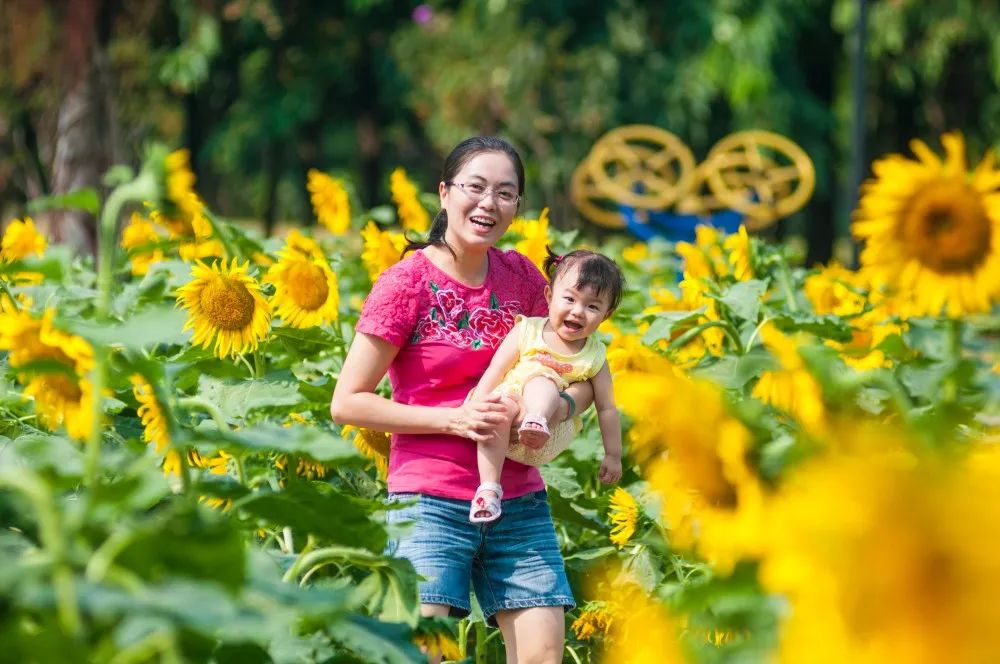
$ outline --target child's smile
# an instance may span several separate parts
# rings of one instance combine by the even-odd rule
[[[552,328],[560,338],[568,342],[584,340],[594,333],[610,312],[610,296],[606,293],[599,293],[592,287],[584,287],[577,290],[578,273],[577,269],[569,269],[562,274],[546,292],[549,300],[549,320]]]

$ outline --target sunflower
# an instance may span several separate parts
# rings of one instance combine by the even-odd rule
[[[400,260],[401,254],[407,243],[406,239],[403,234],[389,231],[381,231],[374,221],[369,220],[367,226],[363,229],[361,234],[364,242],[364,247],[361,258],[372,282],[375,282],[380,274]]]
[[[297,229],[292,229],[285,238],[285,250],[295,252],[304,258],[318,260],[326,260],[325,253],[317,242],[313,239],[303,234]]]
[[[26,385],[24,394],[34,400],[35,410],[42,425],[51,430],[63,424],[70,436],[78,440],[88,439],[95,425],[93,414],[93,388],[87,377],[94,366],[93,348],[82,338],[58,330],[53,323],[55,311],[49,308],[40,321],[25,311],[6,311],[0,315],[0,350],[9,351],[8,362],[17,372],[17,379]],[[45,369],[39,370],[33,364],[45,362]]]
[[[636,242],[622,249],[622,256],[623,260],[634,265],[638,265],[644,260],[649,257],[649,251],[647,243],[643,242]]]
[[[35,375],[29,381],[24,390],[24,396],[34,398],[36,412],[42,425],[53,432],[60,425],[64,425],[68,434],[73,438],[80,441],[87,440],[94,428],[93,407],[93,391],[91,383],[86,378],[77,378],[65,373],[50,372]]]
[[[130,378],[133,388],[133,394],[139,405],[137,411],[144,429],[143,438],[147,443],[153,445],[156,453],[162,456],[162,467],[164,475],[180,477],[181,473],[181,460],[178,452],[172,448],[168,422],[151,384],[140,374],[133,374]],[[204,467],[206,463],[205,459],[193,449],[188,454],[188,465],[192,467]]]
[[[723,247],[728,253],[728,261],[731,267],[733,276],[739,281],[745,281],[753,278],[751,242],[746,227],[741,224],[737,232],[725,238],[723,242]]]
[[[570,627],[579,641],[589,640],[597,636],[602,636],[607,634],[615,619],[615,612],[609,603],[601,601],[589,602]]]
[[[864,311],[867,303],[866,288],[859,273],[845,268],[835,261],[806,277],[804,284],[804,292],[816,313],[822,315],[831,314],[842,317],[856,316]]]
[[[190,151],[186,149],[180,149],[169,154],[165,159],[166,175],[166,192],[168,200],[186,215],[190,220],[202,215],[204,205],[193,188],[197,179],[190,167]]]
[[[213,263],[211,268],[199,261],[192,267],[192,280],[178,290],[177,303],[188,310],[188,317],[183,330],[194,329],[193,343],[207,349],[214,343],[214,351],[217,357],[223,358],[255,350],[268,333],[271,314],[270,308],[260,291],[260,284],[248,274],[249,260],[241,267],[234,257],[228,266],[225,261]]]
[[[133,212],[128,225],[122,230],[121,247],[129,252],[131,271],[134,276],[141,276],[147,274],[150,266],[163,260],[164,256],[162,251],[157,245],[162,239],[155,226],[152,222],[136,212]]]
[[[720,242],[720,232],[712,226],[704,225],[699,225],[695,227],[696,238],[694,243],[684,242],[675,243],[675,251],[683,259],[685,278],[709,279],[715,280],[730,273],[727,257]]]
[[[939,662],[988,662],[996,659],[996,627],[1000,622],[1000,612],[994,599],[1000,591],[1000,572],[995,553],[1000,547],[1000,488],[996,464],[942,464],[940,457],[925,461],[908,454],[868,454],[819,457],[787,476],[768,509],[767,542],[759,574],[765,590],[783,595],[790,605],[782,625],[779,662],[857,662],[861,664],[894,661],[928,664]],[[894,433],[872,429],[869,446],[875,448]]]
[[[149,218],[153,223],[167,231],[171,240],[191,240],[194,236],[194,231],[190,217],[180,214],[166,215],[161,211],[157,209],[150,209]]]
[[[439,630],[422,629],[419,625],[413,636],[413,643],[426,652],[428,658],[440,658],[447,661],[457,661],[462,659],[462,654],[454,637],[443,628]]]
[[[548,208],[544,208],[537,220],[531,220],[519,219],[513,222],[509,230],[514,233],[521,235],[522,239],[515,244],[515,250],[526,256],[544,273],[544,262],[548,255],[547,248],[551,243],[549,231]]]
[[[310,479],[323,479],[328,473],[327,468],[321,463],[299,456],[296,466],[296,475]],[[282,471],[286,471],[288,460],[287,455],[280,455],[275,460],[275,466]]]
[[[164,456],[162,464],[162,471],[165,476],[181,477],[182,472],[181,455],[175,450],[170,448]],[[189,449],[186,456],[188,466],[192,468],[203,468],[206,463],[206,459],[195,450]]]
[[[806,368],[798,349],[802,345],[804,338],[801,334],[797,340],[783,334],[769,323],[762,328],[761,337],[766,347],[782,366],[779,370],[762,372],[759,379],[752,392],[752,396],[793,416],[795,420],[808,430],[817,433],[822,430],[826,416],[826,410],[823,399],[822,388],[815,378]]]
[[[136,400],[140,404],[137,411],[144,429],[143,437],[146,442],[153,445],[155,450],[159,454],[164,454],[170,446],[169,426],[160,405],[156,398],[152,385],[140,374],[133,374],[130,378],[133,388],[133,394]]]
[[[335,235],[341,236],[345,234],[350,226],[350,206],[347,192],[341,181],[315,169],[309,169],[307,176],[307,188],[310,193],[310,199],[317,218],[323,226]]]
[[[275,290],[272,301],[276,314],[288,325],[297,328],[307,328],[335,321],[338,315],[339,297],[336,277],[325,258],[308,258],[291,248],[287,247],[278,254],[279,261],[269,268],[263,281],[274,284]]]
[[[701,310],[701,314],[696,319],[674,325],[671,331],[670,341],[676,339],[695,326],[704,322],[720,319],[717,299],[708,296],[710,288],[708,280],[693,277],[685,272],[685,278],[679,285],[681,296],[675,295],[670,289],[663,287],[650,288],[649,295],[653,303],[640,312],[643,316],[652,314],[683,311],[695,312]],[[672,350],[672,358],[679,366],[688,367],[692,366],[702,359],[707,353],[717,356],[722,356],[725,334],[719,327],[709,327],[680,347]],[[657,345],[659,349],[666,351],[668,347],[668,339],[662,339]],[[649,323],[642,323],[639,327],[639,333],[645,333],[649,327]]]
[[[987,312],[1000,295],[1000,174],[994,166],[995,154],[989,151],[972,173],[967,172],[964,137],[956,132],[941,137],[946,156],[943,161],[918,139],[910,143],[917,160],[891,155],[875,162],[873,168],[876,177],[866,183],[851,229],[856,238],[865,242],[860,263],[872,271],[876,278],[891,285],[912,303],[914,314],[961,316],[968,313]]]
[[[430,225],[430,216],[419,200],[417,187],[408,179],[404,168],[398,167],[390,174],[390,185],[391,195],[397,207],[400,223],[404,229],[421,233],[426,232]]]
[[[610,535],[610,541],[620,549],[634,536],[639,515],[638,505],[632,495],[620,487],[616,487],[610,502],[609,517],[613,525]]]
[[[752,437],[746,427],[730,415],[721,393],[712,384],[670,374],[652,374],[635,371],[615,376],[615,399],[633,422],[628,434],[631,453],[651,487],[662,499],[662,517],[672,536],[672,543],[681,549],[695,550],[726,574],[740,558],[752,556],[760,546],[760,523],[764,489],[749,462]]]
[[[386,476],[391,445],[391,438],[389,434],[351,425],[342,427],[342,435],[346,437],[353,434],[352,441],[361,454],[374,462],[380,476],[384,478]]]
[[[614,338],[607,348],[607,359],[612,375],[633,371],[639,371],[662,375],[669,374],[678,375],[682,374],[680,368],[674,365],[665,357],[643,343],[641,337],[633,334],[620,334]]]
[[[0,259],[9,262],[26,258],[33,255],[39,257],[43,255],[47,247],[47,242],[45,238],[36,228],[33,221],[30,217],[25,217],[23,221],[15,219],[7,227],[0,242]]]
[[[681,649],[677,624],[666,608],[655,596],[650,596],[636,581],[625,574],[620,573],[612,578],[610,574],[602,585],[607,588],[602,597],[607,604],[605,618],[606,637],[600,660],[604,664],[679,664],[686,660]]]
[[[218,240],[208,240],[206,241],[183,242],[178,248],[178,253],[181,259],[188,262],[208,258],[226,258],[226,253],[224,245]]]

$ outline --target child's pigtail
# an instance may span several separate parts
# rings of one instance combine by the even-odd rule
[[[557,255],[552,251],[551,246],[547,245],[546,250],[547,256],[543,263],[544,273],[549,278],[550,282],[554,281],[556,275],[558,271],[558,267],[565,256]]]

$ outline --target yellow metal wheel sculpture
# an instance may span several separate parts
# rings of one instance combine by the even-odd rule
[[[706,182],[717,200],[725,207],[741,212],[746,216],[745,225],[751,230],[762,228],[801,209],[812,195],[815,184],[815,174],[813,165],[807,154],[794,142],[778,134],[759,130],[751,130],[731,134],[714,145],[705,161]]]
[[[621,204],[640,209],[656,210],[667,208],[689,188],[694,178],[695,160],[690,150],[676,135],[656,127],[645,125],[627,125],[608,132],[597,141],[584,161],[578,166],[571,183],[571,197],[583,214],[596,223],[613,228],[621,228],[624,224],[616,208]]]
[[[740,131],[726,136],[712,147],[705,161],[696,166],[692,153],[680,139],[670,132],[648,125],[627,125],[611,131],[600,138],[573,174],[570,190],[571,199],[582,215],[596,224],[610,228],[621,228],[625,225],[618,206],[625,205],[635,209],[640,219],[648,212],[663,211],[674,205],[677,213],[707,215],[729,208],[743,213],[748,229],[760,229],[801,209],[812,194],[815,183],[814,166],[806,153],[792,141],[775,133],[759,130]]]

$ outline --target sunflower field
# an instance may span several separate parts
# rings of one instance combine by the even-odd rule
[[[835,264],[803,268],[790,248],[766,244],[742,231],[727,237],[701,226],[694,243],[608,241],[599,247],[623,265],[630,287],[619,311],[602,328],[627,433],[625,476],[612,490],[597,483],[601,438],[592,412],[569,450],[542,470],[578,608],[568,614],[565,662],[995,662],[1000,585],[1000,177],[992,154],[968,164],[961,135],[943,136],[943,155],[923,143],[875,162],[851,229],[863,246],[857,271]],[[308,186],[318,226],[266,239],[215,216],[199,197],[186,152],[152,148],[138,174],[118,168],[107,175],[114,190],[104,202],[71,196],[47,204],[100,209],[100,253],[95,265],[46,242],[28,217],[7,224],[0,263],[0,660],[22,662],[421,662],[427,649],[448,661],[503,662],[502,639],[476,613],[462,621],[420,618],[413,568],[386,554],[384,480],[389,443],[386,434],[332,424],[328,405],[365,295],[380,272],[397,261],[406,237],[426,232],[434,200],[421,194],[401,169],[391,175],[392,204],[358,211],[348,183],[313,170]],[[503,242],[541,263],[547,244],[561,252],[589,241],[550,228],[545,210],[515,221]]]

